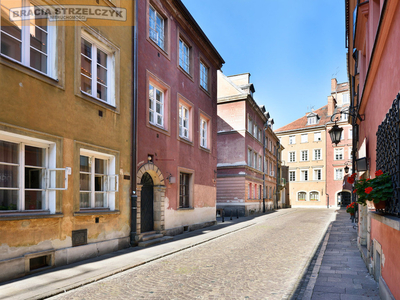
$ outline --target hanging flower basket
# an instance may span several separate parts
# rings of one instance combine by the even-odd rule
[[[373,202],[374,206],[376,210],[384,210],[386,207],[386,201],[381,201],[377,203]]]

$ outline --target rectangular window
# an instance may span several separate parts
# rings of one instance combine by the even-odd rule
[[[258,128],[256,124],[254,124],[252,134],[255,138],[257,133],[258,130],[257,128]]]
[[[190,206],[189,200],[190,198],[190,189],[189,191],[190,185],[190,178],[191,174],[184,173],[180,173],[180,183],[179,202],[179,208],[189,208]]]
[[[207,120],[206,120],[202,118],[200,120],[200,143],[201,147],[206,148],[208,148],[207,141],[208,134],[207,129]]]
[[[257,184],[254,184],[254,199],[255,199],[259,198],[257,196]]]
[[[317,192],[310,192],[310,201],[319,201],[319,193]]]
[[[258,157],[257,153],[254,153],[253,166],[256,170],[257,168],[257,155]]]
[[[335,148],[334,151],[334,160],[343,160],[343,148]]]
[[[269,165],[270,172],[270,176],[274,176],[274,172],[272,168],[272,162],[270,162]]]
[[[315,132],[314,135],[314,141],[321,141],[321,132]]]
[[[347,115],[348,111],[349,110],[345,110],[342,112],[345,112],[341,114],[340,120],[343,121],[347,121],[348,119],[348,113]]]
[[[25,7],[33,11],[41,8],[32,2],[28,0],[0,0],[0,7],[1,14],[0,25],[0,33],[1,47],[0,51],[1,55],[20,63],[25,66],[32,68],[51,77],[56,78],[56,61],[57,57],[56,50],[56,26],[48,26],[48,18],[31,17],[25,18],[21,21],[11,21],[9,17],[10,15],[10,9],[18,7]]]
[[[301,137],[301,143],[307,143],[308,141],[308,134],[302,134]]]
[[[343,169],[339,168],[341,169],[335,169],[335,180],[342,180],[343,178]]]
[[[298,192],[298,201],[306,201],[306,192]]]
[[[55,190],[65,190],[68,188],[67,183],[67,168],[59,169],[55,168],[56,162],[55,143],[43,141],[38,141],[17,136],[13,136],[6,134],[0,141],[0,211],[20,211],[47,210],[51,213],[55,213],[55,203],[56,197]],[[63,175],[65,188],[57,186],[57,178]],[[65,174],[58,174],[63,171]]]
[[[352,148],[348,148],[349,158],[349,160],[352,160]]]
[[[344,93],[343,96],[343,104],[349,104],[350,100],[349,102],[349,93]]]
[[[317,123],[317,117],[315,116],[309,116],[307,122],[308,120],[307,124],[309,125],[313,125]]]
[[[301,153],[301,161],[308,161],[308,150],[302,150]]]
[[[322,180],[322,170],[320,169],[314,169],[314,178],[312,179],[317,180]]]
[[[249,118],[248,121],[248,132],[251,133],[253,128],[253,123],[251,118]]]
[[[296,181],[296,171],[289,171],[289,181]]]
[[[162,127],[164,126],[164,95],[162,91],[150,84],[149,87],[149,122],[155,125]]]
[[[262,170],[262,158],[263,157],[259,156],[259,160],[258,167],[261,172]]]
[[[352,133],[352,128],[349,128],[348,135],[348,139],[352,139],[353,138]]]
[[[190,70],[189,68],[190,64],[189,57],[190,53],[190,49],[188,45],[180,39],[179,42],[179,63],[180,67],[184,70],[189,74],[190,74]]]
[[[295,138],[295,136],[289,136],[289,144],[295,144],[296,143]]]
[[[208,76],[209,68],[205,66],[201,61],[200,63],[200,83],[201,87],[208,91]]]
[[[253,198],[250,196],[252,196],[251,192],[252,188],[252,184],[250,183],[249,182],[248,189],[248,199],[249,199]]]
[[[314,153],[313,151],[314,156],[313,159],[316,160],[321,160],[322,158],[321,153],[321,149],[314,149]]]
[[[248,166],[251,167],[252,165],[252,150],[250,149],[248,149]]]
[[[265,162],[264,160],[265,166],[265,173],[268,174],[268,162],[266,158],[265,157]]]
[[[262,196],[261,189],[262,188],[261,185],[259,185],[259,191],[258,196],[259,194],[259,199],[261,199],[261,194]]]
[[[296,152],[292,151],[294,152],[289,152],[289,162],[296,162]]]
[[[189,139],[189,109],[185,106],[181,104],[179,104],[179,136],[184,138]]]
[[[301,170],[301,181],[308,181],[308,170]]]
[[[115,79],[113,75],[114,71],[112,70],[114,63],[113,55],[110,49],[106,49],[105,45],[101,44],[90,37],[86,33],[82,33],[81,44],[81,91],[97,99],[112,105],[115,105],[115,100],[114,89],[110,87]]]
[[[164,49],[164,19],[154,8],[150,6],[149,9],[149,37],[162,49]]]
[[[80,209],[97,208],[109,208],[114,206],[115,198],[115,194],[118,190],[118,175],[115,175],[115,157],[110,155],[83,150],[81,150],[80,161]]]

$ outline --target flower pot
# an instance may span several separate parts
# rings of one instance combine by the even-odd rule
[[[386,205],[386,201],[381,201],[377,203],[373,202],[374,206],[376,210],[381,210],[385,209]]]

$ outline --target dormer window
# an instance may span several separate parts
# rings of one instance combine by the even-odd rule
[[[307,117],[307,125],[313,125],[317,124],[318,120],[318,115],[314,114],[315,113],[310,113]]]

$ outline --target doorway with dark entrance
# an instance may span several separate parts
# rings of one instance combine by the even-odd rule
[[[351,203],[351,193],[346,191],[342,191],[337,194],[337,200],[338,206],[345,207],[349,204]]]
[[[154,193],[153,188],[154,186],[152,178],[149,173],[146,172],[142,177],[141,180],[142,187],[141,192],[141,233],[155,230],[154,229],[154,210],[153,197]]]

